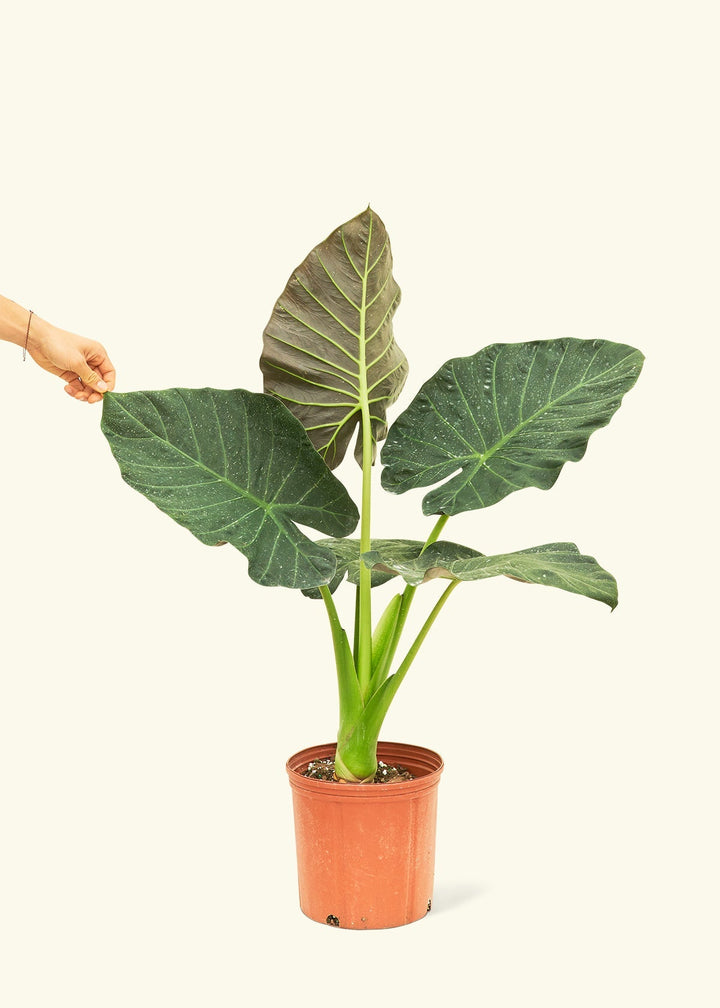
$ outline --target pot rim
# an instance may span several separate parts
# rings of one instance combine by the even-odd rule
[[[399,781],[387,785],[342,783],[318,780],[302,776],[302,772],[309,761],[334,755],[336,748],[335,742],[308,747],[295,753],[287,760],[286,767],[292,789],[311,792],[324,797],[349,797],[378,800],[391,800],[418,793],[436,786],[444,767],[444,762],[438,753],[433,750],[412,744],[380,741],[378,745],[378,757],[387,762],[396,761],[404,765],[408,763],[416,779],[409,781]]]

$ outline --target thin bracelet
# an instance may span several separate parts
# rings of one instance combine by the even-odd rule
[[[31,320],[34,313],[32,310],[30,310],[28,320],[25,339],[23,350],[23,361],[27,360],[26,359],[28,343],[30,328]]]

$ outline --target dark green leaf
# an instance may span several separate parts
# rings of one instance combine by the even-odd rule
[[[336,536],[351,533],[358,522],[358,510],[341,483],[333,476],[310,443],[301,425],[276,398],[243,390],[181,389],[105,394],[101,427],[119,464],[123,479],[204,543],[229,542],[249,558],[249,576],[259,584],[303,588],[328,582],[335,576],[335,555],[331,549],[311,541],[296,527],[296,522]]]
[[[393,339],[392,318],[400,299],[400,291],[392,275],[392,257],[387,233],[381,219],[370,208],[340,227],[314,249],[295,270],[275,306],[264,333],[264,347],[261,359],[265,391],[279,397],[303,424],[313,444],[332,469],[342,461],[366,403],[370,413],[374,456],[376,443],[387,435],[386,409],[399,395],[407,374],[407,360]],[[355,454],[362,465],[362,435],[359,431]]]
[[[351,583],[358,585],[360,577],[360,539],[326,539],[318,541],[318,545],[332,550],[336,557],[337,565],[335,575],[328,585],[330,591],[334,592],[346,576]],[[394,551],[393,555],[403,559],[415,557],[423,544],[416,541],[404,540],[373,540],[370,545],[375,549],[391,547]],[[379,570],[372,570],[371,586],[376,587],[388,581],[396,575]],[[318,599],[322,596],[317,589],[307,589],[302,592],[308,597]]]
[[[388,575],[399,574],[408,584],[417,585],[437,577],[468,581],[472,581],[502,575],[526,582],[549,586],[575,593],[603,602],[613,608],[617,605],[617,586],[614,578],[598,564],[594,558],[580,554],[577,546],[571,543],[551,543],[507,554],[486,556],[465,546],[447,542],[436,542],[422,551],[422,543],[416,543],[415,557],[410,557],[407,544],[397,545],[391,540],[362,555],[365,564]]]
[[[532,486],[548,490],[555,482],[565,461],[577,461],[584,455],[591,433],[609,422],[626,392],[634,385],[643,363],[643,354],[629,346],[598,340],[563,339],[516,344],[495,344],[470,357],[451,359],[430,379],[391,427],[382,455],[382,486],[396,494],[452,478],[423,498],[424,514],[452,514],[492,505],[513,491]]]

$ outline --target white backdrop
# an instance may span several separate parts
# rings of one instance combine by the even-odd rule
[[[100,408],[79,405],[14,347],[0,344],[2,463],[0,742],[0,1001],[9,1008],[229,1008],[243,1003],[364,1004],[373,996],[403,1004],[481,1003],[493,1008],[717,1007],[718,797],[718,692],[715,635],[716,474],[714,424],[718,268],[717,27],[712,3],[424,2],[193,3],[29,3],[3,8],[0,291],[58,325],[100,339],[116,362],[119,391],[184,385],[258,388],[261,332],[292,268],[332,229],[371,203],[389,228],[402,300],[394,331],[412,366],[402,405],[443,361],[493,342],[571,336],[611,338],[639,346],[648,357],[644,372],[610,427],[593,435],[585,460],[566,467],[553,491],[526,490],[487,510],[454,518],[446,536],[491,553],[571,539],[617,575],[622,601],[615,613],[580,597],[496,580],[456,591],[399,696],[383,735],[436,748],[444,755],[434,910],[423,922],[388,933],[340,932],[308,922],[298,910],[286,756],[335,735],[336,700],[324,612],[301,596],[251,584],[239,552],[205,548],[124,484],[99,429]],[[377,501],[374,534],[424,537],[431,526],[414,494]],[[358,496],[358,471],[351,462],[340,470]]]

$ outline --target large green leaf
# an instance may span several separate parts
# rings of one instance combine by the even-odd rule
[[[362,555],[362,562],[371,569],[373,588],[400,575],[408,584],[416,586],[436,578],[470,581],[503,575],[521,581],[555,587],[601,601],[614,608],[617,604],[617,586],[614,578],[592,557],[580,554],[577,546],[571,543],[553,543],[505,554],[487,556],[471,548],[451,542],[439,541],[427,546],[421,541],[372,539],[372,549]],[[361,559],[359,539],[325,539],[320,543],[334,551],[337,558],[337,571],[328,588],[334,592],[345,577],[353,584],[358,584]],[[318,589],[306,589],[303,594],[313,598],[321,598]]]
[[[386,409],[399,395],[407,374],[407,360],[393,339],[392,318],[400,299],[400,291],[392,275],[392,257],[388,235],[380,218],[370,208],[340,227],[314,249],[295,270],[276,304],[264,332],[264,345],[261,361],[265,391],[279,397],[303,424],[315,446],[332,469],[341,462],[366,405],[371,418],[374,457],[376,444],[387,434]],[[362,434],[360,430],[354,454],[362,465]]]
[[[159,391],[110,393],[104,396],[102,429],[119,464],[123,479],[204,543],[229,542],[249,558],[248,575],[259,584],[301,588],[329,582],[335,575],[336,560],[333,551],[308,539],[295,525],[295,521],[335,536],[350,534],[358,522],[357,507],[314,449],[300,424],[276,398],[243,390],[190,389],[178,388]]]
[[[571,543],[551,543],[507,554],[487,556],[461,545],[439,541],[422,550],[423,543],[417,543],[415,555],[410,558],[407,543],[387,542],[362,555],[366,565],[390,575],[399,574],[409,585],[417,585],[437,577],[466,581],[472,581],[503,575],[526,582],[555,587],[603,602],[614,608],[617,604],[617,586],[614,578],[591,557],[580,554],[577,546]]]
[[[470,357],[448,360],[427,383],[391,427],[382,455],[382,485],[394,494],[452,479],[426,495],[423,501],[424,514],[452,514],[492,505],[513,491],[532,486],[548,490],[555,482],[565,461],[577,461],[584,455],[591,432],[609,423],[624,395],[634,384],[642,367],[643,355],[633,347],[601,340],[562,339],[516,344],[495,344]]]
[[[360,585],[360,539],[333,538],[318,541],[317,545],[330,549],[335,555],[337,564],[335,575],[328,585],[333,594],[345,577],[353,584]],[[375,550],[387,548],[389,544],[394,551],[393,555],[403,559],[410,559],[416,556],[423,544],[416,541],[406,540],[389,540],[373,539],[370,547]],[[390,580],[395,574],[376,569],[371,572],[371,587],[376,587]],[[302,591],[308,597],[318,599],[322,596],[316,587]]]

